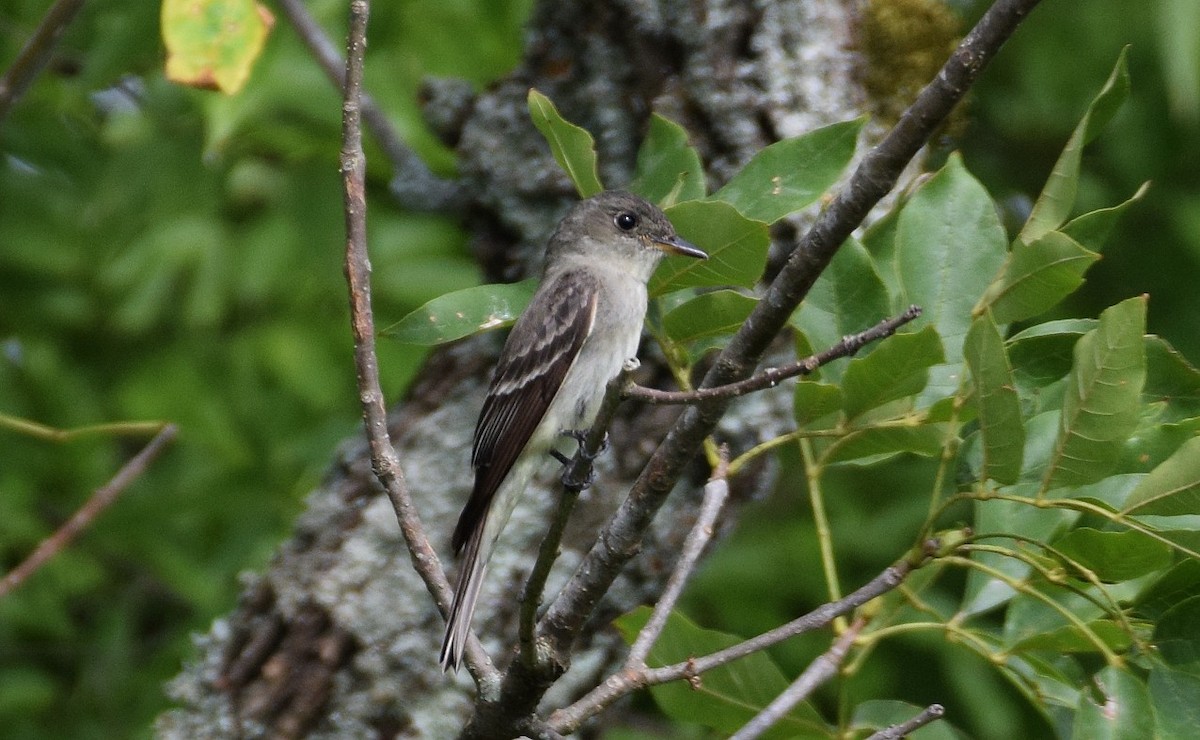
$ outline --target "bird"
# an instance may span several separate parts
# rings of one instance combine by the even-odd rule
[[[471,455],[475,483],[451,536],[452,551],[462,558],[439,659],[443,672],[459,670],[487,565],[495,545],[525,488],[563,435],[591,427],[608,385],[636,355],[647,308],[647,283],[664,254],[706,259],[708,254],[679,236],[660,208],[634,194],[613,189],[579,201],[568,211],[549,239],[540,283],[525,311],[515,323],[503,347],[476,424]]]

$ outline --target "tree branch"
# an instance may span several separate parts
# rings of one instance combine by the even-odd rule
[[[4,119],[11,107],[25,92],[48,61],[57,42],[83,5],[85,0],[58,0],[47,12],[30,38],[0,80],[0,122]]]
[[[916,716],[902,723],[888,727],[871,735],[867,740],[901,740],[922,727],[944,716],[945,710],[941,704],[932,704]]]
[[[341,161],[344,189],[346,232],[345,270],[349,291],[357,381],[373,469],[392,503],[413,564],[443,614],[447,615],[452,594],[436,553],[430,545],[408,489],[403,472],[388,433],[384,397],[380,386],[370,288],[370,266],[367,249],[365,183],[365,157],[362,150],[360,104],[366,29],[369,7],[369,0],[352,0],[345,79],[345,96],[343,106],[343,138]],[[498,673],[476,638],[472,636],[467,643],[466,662],[482,696],[495,691],[499,681]]]
[[[0,580],[0,597],[7,595],[47,562],[68,546],[110,505],[117,499],[124,490],[144,472],[146,468],[176,436],[178,430],[175,424],[165,424],[158,433],[103,486],[95,490],[86,502],[50,536],[44,539],[30,555]]]
[[[865,331],[845,337],[835,345],[821,352],[780,368],[768,368],[750,378],[718,387],[707,387],[692,391],[664,391],[631,384],[625,388],[625,397],[653,404],[681,404],[707,400],[735,398],[756,391],[774,387],[781,381],[794,377],[810,374],[820,367],[840,358],[855,355],[864,345],[892,335],[902,326],[914,320],[921,315],[922,309],[914,304],[899,316],[886,319]]]
[[[393,191],[399,197],[401,205],[415,210],[439,212],[456,212],[462,209],[466,194],[457,183],[436,176],[416,153],[404,143],[383,111],[367,93],[361,91],[359,103],[361,115],[372,135],[384,151],[393,167]],[[276,0],[287,19],[333,85],[342,93],[346,92],[345,74],[346,66],[336,48],[301,0]]]
[[[808,698],[814,690],[834,676],[843,662],[850,647],[866,623],[865,619],[859,618],[836,640],[829,650],[813,660],[795,681],[735,734],[729,740],[755,740],[775,724],[798,704]]]

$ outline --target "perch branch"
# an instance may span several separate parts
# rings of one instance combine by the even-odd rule
[[[389,436],[384,398],[380,383],[370,291],[370,266],[367,247],[365,182],[365,160],[361,140],[360,94],[362,82],[365,36],[369,7],[368,0],[352,0],[351,5],[343,110],[343,135],[341,166],[344,188],[346,231],[345,270],[349,291],[357,382],[373,469],[391,501],[414,567],[444,615],[448,613],[451,591],[436,553],[430,544],[413,502],[398,458]],[[482,694],[495,690],[500,676],[476,638],[472,635],[467,644],[466,663]]]

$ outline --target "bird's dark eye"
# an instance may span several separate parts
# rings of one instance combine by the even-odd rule
[[[617,215],[614,220],[617,227],[623,231],[629,231],[637,226],[638,220],[634,214],[626,212],[622,212]]]

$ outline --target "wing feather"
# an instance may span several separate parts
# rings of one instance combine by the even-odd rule
[[[571,271],[562,274],[542,286],[525,312],[515,325],[503,349],[476,427],[472,455],[472,464],[476,472],[474,488],[453,533],[452,545],[456,554],[464,546],[474,529],[482,524],[493,497],[541,422],[592,329],[596,313],[598,289],[595,279],[583,272]]]

